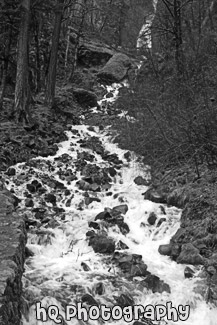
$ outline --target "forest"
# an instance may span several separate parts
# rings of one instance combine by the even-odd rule
[[[0,325],[37,325],[44,321],[52,325],[52,314],[49,320],[45,311],[54,305],[58,313],[56,321],[64,325],[85,324],[81,321],[64,319],[64,307],[82,302],[88,311],[94,306],[104,305],[121,309],[139,304],[152,306],[170,301],[177,307],[189,306],[186,325],[216,325],[217,287],[217,220],[216,216],[217,168],[217,0],[0,0],[0,258]],[[132,325],[173,325],[170,318],[148,319],[143,315]],[[36,303],[42,303],[42,317],[35,315]],[[112,313],[112,322],[123,325],[123,320]],[[103,324],[100,320],[88,324]]]

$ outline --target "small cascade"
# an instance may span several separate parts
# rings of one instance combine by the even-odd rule
[[[152,48],[152,40],[151,29],[153,21],[155,17],[157,8],[158,0],[153,0],[152,5],[153,3],[153,13],[151,13],[146,17],[144,19],[144,23],[139,33],[139,35],[137,41],[137,47],[138,51],[141,47],[143,47],[147,50],[151,50]]]

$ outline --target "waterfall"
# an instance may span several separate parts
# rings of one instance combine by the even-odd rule
[[[153,13],[148,14],[145,18],[144,16],[144,23],[139,33],[139,35],[137,41],[137,48],[138,50],[142,48],[143,47],[147,50],[151,50],[152,48],[152,36],[151,29],[153,21],[155,17],[157,8],[158,0],[153,0]]]

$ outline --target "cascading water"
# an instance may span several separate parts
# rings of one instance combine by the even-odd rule
[[[80,301],[86,302],[82,298],[86,295],[99,305],[110,307],[117,305],[118,297],[128,297],[133,304],[142,306],[164,304],[171,301],[174,307],[190,305],[190,317],[185,321],[169,321],[166,317],[160,321],[154,321],[150,324],[159,324],[216,325],[216,309],[206,303],[200,294],[195,289],[199,282],[198,278],[184,279],[184,271],[185,265],[181,265],[158,253],[159,245],[169,243],[170,237],[179,229],[180,210],[173,207],[163,206],[144,199],[142,195],[148,188],[144,185],[136,185],[134,180],[138,175],[147,180],[149,176],[149,169],[141,163],[139,157],[132,153],[128,154],[112,142],[113,133],[109,129],[101,130],[97,127],[79,126],[74,126],[67,133],[68,140],[60,144],[56,155],[45,158],[39,157],[28,162],[16,165],[16,176],[5,176],[7,187],[15,193],[22,200],[20,204],[20,213],[24,212],[29,227],[27,247],[35,254],[26,260],[25,271],[23,278],[24,306],[22,324],[29,325],[55,324],[54,320],[49,319],[45,322],[36,319],[36,303],[40,302],[42,307],[57,306],[60,314],[65,318],[65,309],[68,304],[75,305]],[[115,244],[115,248],[109,254],[99,253],[89,243],[90,239],[86,234],[94,232],[90,223],[101,212],[105,210],[109,211],[119,205],[125,206],[124,223],[128,230],[123,232],[117,224],[110,224],[105,220],[97,220],[94,225],[95,234],[107,235]],[[133,273],[131,277],[125,275],[115,261],[115,255],[121,260],[134,256],[142,259],[150,273],[158,277],[162,283],[166,284],[167,290],[152,290],[143,285],[146,277],[139,268],[139,273]],[[109,174],[109,181],[98,183],[92,183],[88,177],[84,178],[84,169],[87,165],[96,169],[99,176],[106,170]],[[63,319],[62,324],[72,325],[85,324],[82,320],[73,318],[69,321]],[[148,218],[151,212],[155,213],[157,219],[154,225],[150,225]],[[34,201],[34,207],[26,208],[26,197]],[[105,322],[101,319],[97,321],[88,320],[87,324],[101,324]],[[124,319],[117,321],[112,320],[108,323],[127,324]],[[117,96],[117,84],[114,88],[114,95]],[[144,320],[144,324],[149,324]]]
[[[152,1],[153,9],[153,13],[149,14],[145,19],[144,23],[139,33],[139,35],[137,41],[137,49],[139,49],[144,46],[147,49],[152,49],[152,40],[151,29],[153,21],[155,17],[157,8],[158,0],[154,0]]]

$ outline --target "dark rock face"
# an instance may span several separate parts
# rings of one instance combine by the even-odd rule
[[[73,87],[72,92],[76,100],[82,107],[87,108],[98,107],[98,99],[95,93],[89,90],[88,90],[81,88],[74,88]]]
[[[90,238],[89,243],[90,247],[91,245],[95,253],[110,254],[114,252],[115,248],[115,243],[112,238],[110,238],[105,235],[97,235],[95,236]]]
[[[108,47],[108,45],[102,43],[90,41],[88,42],[83,42],[83,44],[79,47],[78,52],[78,59],[79,63],[88,67],[91,66],[96,66],[103,65],[114,55],[114,51]]]
[[[155,203],[157,203],[166,204],[167,202],[166,196],[162,193],[160,193],[155,190],[150,188],[150,189],[147,190],[143,195],[144,195],[144,199],[149,200]]]
[[[170,256],[171,254],[172,248],[170,244],[166,244],[164,245],[160,245],[158,251],[161,255]]]
[[[134,180],[135,184],[141,186],[141,185],[144,186],[149,186],[150,185],[150,181],[147,180],[140,176],[137,176]]]
[[[101,81],[106,83],[107,84],[111,84],[115,82],[119,82],[123,80],[127,75],[128,70],[132,67],[132,63],[128,56],[124,55],[126,54],[116,53],[99,72],[97,76]]]
[[[183,243],[181,252],[177,259],[177,263],[187,264],[196,265],[204,264],[204,258],[200,255],[199,250],[190,243],[186,244],[184,244]]]
[[[190,199],[189,194],[186,190],[182,188],[179,188],[172,191],[172,192],[168,194],[167,199],[167,201],[168,205],[175,206],[179,208],[183,208],[185,205],[189,200]]]
[[[151,212],[147,220],[150,225],[154,225],[157,219],[157,217],[155,213],[153,212]]]
[[[133,254],[119,253],[117,250],[113,255],[112,259],[115,264],[119,267],[127,278],[130,279],[137,276],[146,276],[147,274],[147,265],[142,261],[142,257],[141,255]]]
[[[14,201],[13,197],[9,191],[2,189],[0,192],[0,325],[19,325],[21,317],[21,302],[22,284],[21,280],[24,269],[26,234],[24,219],[14,211]]]
[[[146,278],[143,282],[143,284],[147,289],[152,290],[153,293],[157,292],[161,293],[165,291],[166,292],[171,293],[169,285],[167,284],[163,281],[157,276],[152,274],[148,274]]]
[[[185,278],[192,278],[193,277],[195,273],[191,268],[187,266],[184,271],[184,274]]]

